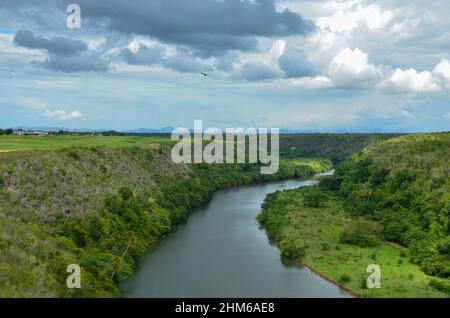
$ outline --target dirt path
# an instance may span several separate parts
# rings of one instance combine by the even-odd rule
[[[17,150],[1,150],[0,148],[0,153],[4,153],[13,152]]]

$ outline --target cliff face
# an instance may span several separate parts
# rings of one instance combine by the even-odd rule
[[[55,151],[39,151],[2,154],[0,160],[0,297],[113,297],[119,295],[118,284],[133,272],[137,260],[152,242],[169,231],[177,224],[185,220],[190,209],[208,201],[215,190],[236,185],[292,177],[306,176],[330,167],[327,162],[300,164],[296,162],[282,162],[278,174],[271,176],[260,176],[260,166],[232,164],[220,165],[175,165],[170,159],[170,148],[164,147],[151,150],[133,149],[83,148]],[[72,289],[66,287],[67,267],[71,264],[80,264],[82,272],[82,289]]]

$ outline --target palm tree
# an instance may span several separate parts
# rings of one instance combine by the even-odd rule
[[[113,266],[113,270],[111,275],[111,279],[112,281],[114,277],[116,272],[119,271],[121,262],[122,262],[128,252],[129,248],[136,243],[138,239],[135,233],[133,232],[131,232],[129,237],[127,241],[127,244],[126,248],[121,256]]]

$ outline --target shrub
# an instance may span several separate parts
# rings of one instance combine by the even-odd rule
[[[133,192],[128,188],[127,188],[124,187],[119,190],[119,193],[123,200],[128,200],[133,196]]]
[[[355,245],[363,247],[370,247],[379,245],[381,242],[380,234],[381,232],[381,227],[376,223],[372,221],[362,219],[358,219],[358,220],[351,222],[341,234],[340,241],[343,243]]]
[[[319,188],[323,190],[334,191],[338,191],[340,186],[340,184],[339,180],[333,177],[325,177],[327,178],[323,178],[319,183]]]
[[[434,255],[431,257],[429,257],[425,259],[421,262],[421,268],[426,274],[434,276],[443,277],[445,278],[450,276],[450,262],[449,262],[444,258],[438,255]]]
[[[390,171],[384,168],[381,168],[373,173],[370,179],[372,185],[374,186],[378,186],[385,182],[387,176],[389,175]]]
[[[366,289],[368,288],[367,283],[367,278],[363,278],[362,280],[361,278],[360,284],[360,288],[362,289]]]
[[[69,151],[68,154],[69,157],[75,160],[79,160],[80,159],[79,155],[75,152],[73,151]]]
[[[312,189],[312,190],[307,192],[304,196],[304,205],[308,207],[317,208],[321,207],[322,206],[327,202],[328,198],[327,196],[316,188]]]
[[[292,238],[289,238],[282,240],[279,245],[280,245],[280,249],[283,256],[293,259],[300,259],[304,257],[306,253],[306,247],[298,242],[298,241]]]
[[[321,243],[321,247],[323,251],[329,251],[330,249],[330,245],[326,243]]]
[[[447,256],[448,259],[450,259],[450,236],[447,236],[446,238],[441,241],[438,247],[438,250],[439,254],[446,256]],[[1,176],[0,178],[0,186],[1,184]]]
[[[339,281],[339,282],[343,283],[347,283],[351,281],[351,277],[347,274],[344,274],[340,276]]]
[[[445,293],[450,294],[450,284],[445,283],[434,279],[433,279],[429,282],[429,286],[430,286],[440,291]]]

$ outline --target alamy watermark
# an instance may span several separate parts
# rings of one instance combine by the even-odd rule
[[[81,289],[81,269],[79,265],[75,264],[70,264],[72,265],[67,266],[67,273],[70,273],[66,280],[66,284],[69,289]]]
[[[69,15],[67,18],[66,22],[67,28],[72,29],[77,29],[81,28],[81,9],[79,5],[77,4],[69,4],[67,7],[66,11]]]
[[[367,267],[366,271],[370,274],[366,281],[367,285],[367,288],[372,289],[380,289],[381,287],[381,267],[376,264],[372,264]]]
[[[178,164],[185,163],[194,163],[221,164],[238,163],[242,164],[249,163],[255,164],[260,163],[267,166],[261,167],[261,174],[274,174],[278,172],[279,168],[279,128],[273,128],[269,129],[265,128],[249,128],[245,130],[241,128],[227,128],[224,133],[220,128],[210,128],[204,129],[202,120],[195,120],[193,134],[188,128],[178,128],[173,131],[171,139],[179,142],[172,148],[171,157],[173,162]],[[270,140],[270,149],[269,146],[269,138]]]

